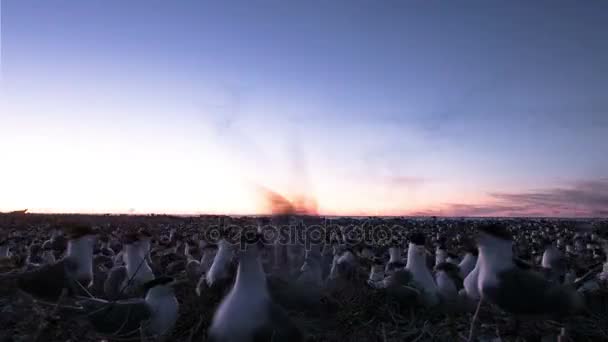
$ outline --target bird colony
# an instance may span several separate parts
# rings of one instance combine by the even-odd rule
[[[293,341],[608,341],[608,226],[601,220],[466,218],[330,218],[300,215],[255,217],[201,216],[196,217],[104,215],[45,215],[12,213],[0,215],[0,341],[214,341],[218,342]]]

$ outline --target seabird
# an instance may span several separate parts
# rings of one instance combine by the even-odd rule
[[[469,247],[462,261],[457,265],[460,271],[460,275],[463,279],[475,268],[477,261],[478,255],[478,251],[476,247]]]
[[[436,284],[426,262],[425,235],[419,232],[416,232],[411,235],[408,250],[406,269],[411,273],[415,284],[423,293],[423,300],[426,304],[431,306],[437,304],[439,301]]]
[[[143,253],[147,263],[151,265],[153,264],[151,257],[151,242],[152,236],[148,231],[144,229],[140,229],[139,232],[139,237],[141,248],[142,253]]]
[[[70,295],[80,293],[82,289],[88,287],[92,284],[93,278],[92,256],[95,234],[89,226],[81,224],[74,224],[66,227],[68,238],[66,256],[62,259],[55,263],[22,273],[11,275],[11,278],[16,278],[17,288],[37,299],[53,302],[55,302],[61,297],[66,289]]]
[[[571,287],[553,283],[547,280],[541,275],[530,270],[521,269],[513,259],[513,241],[511,233],[502,225],[498,223],[480,225],[478,238],[479,262],[478,290],[482,299],[496,305],[505,311],[518,315],[536,315],[551,314],[555,315],[579,312],[584,306],[583,298]]]
[[[349,248],[344,246],[334,245],[334,257],[332,261],[332,265],[328,279],[331,281],[340,279],[343,280],[349,280],[353,278],[356,274],[357,268],[357,260],[354,252]]]
[[[403,260],[402,249],[395,241],[392,246],[388,248],[389,256],[389,260],[385,268],[385,273],[389,273],[397,269],[402,269],[406,266]]]
[[[140,336],[140,328],[145,337],[153,337],[159,340],[167,338],[171,332],[178,318],[179,304],[175,296],[172,286],[179,283],[170,277],[160,277],[143,284],[143,288],[146,293],[145,297],[120,301],[110,301],[94,298],[88,298],[77,301],[80,306],[75,312],[83,314],[86,319],[97,333],[107,338],[127,338]]]
[[[278,341],[303,341],[303,336],[299,330],[280,307],[272,301],[267,288],[266,276],[258,257],[257,239],[248,241],[245,250],[240,253],[238,267],[235,284],[222,301],[215,313],[209,329],[209,340],[215,342]]]
[[[226,239],[222,238],[218,244],[218,249],[212,264],[209,270],[205,275],[205,280],[208,286],[212,287],[216,285],[223,284],[228,281],[231,277],[230,270],[230,265],[232,261],[233,251],[230,244]]]
[[[549,280],[563,282],[563,278],[565,274],[566,270],[566,260],[564,256],[558,248],[554,245],[547,239],[544,243],[545,249],[543,253],[541,262],[541,266],[547,274]]]
[[[200,261],[193,257],[190,251],[191,246],[186,242],[184,245],[184,254],[186,258],[186,262],[185,271],[188,278],[193,281],[197,281],[201,277],[202,271]]]
[[[116,264],[110,271],[104,285],[104,292],[108,298],[115,299],[126,293],[137,293],[141,286],[155,278],[154,274],[147,262],[140,242],[140,235],[134,233],[130,233],[125,236],[123,243],[123,252],[119,253],[122,257],[124,265]]]
[[[33,242],[28,246],[27,251],[27,255],[25,263],[26,263],[27,267],[38,267],[43,266],[44,262],[41,256],[41,248],[40,244]]]
[[[62,252],[66,249],[67,245],[67,240],[63,233],[63,231],[60,226],[61,225],[56,225],[52,230],[50,239],[47,241],[50,241],[52,245],[54,250],[61,253]]]
[[[460,269],[456,264],[445,262],[435,266],[435,276],[442,310],[448,314],[465,311],[474,311],[476,302],[467,297],[465,293],[461,292],[463,288],[463,280],[460,274]]]
[[[41,258],[44,264],[52,264],[56,262],[56,257],[55,259],[54,251],[51,244],[46,241],[42,246],[42,254]]]
[[[107,235],[104,235],[99,238],[100,245],[97,254],[113,258],[115,256],[115,252],[108,246],[109,242],[109,239]]]
[[[304,263],[299,271],[301,272],[297,279],[297,282],[304,285],[318,286],[318,287],[322,286],[323,282],[321,264],[321,257],[320,253],[311,253],[306,256]]]
[[[438,242],[436,249],[435,256],[435,263],[434,265],[435,267],[440,264],[446,262],[448,255],[448,253],[445,244],[445,239],[441,238]]]
[[[373,258],[371,267],[370,274],[367,281],[368,285],[376,289],[384,287],[385,271],[385,266],[380,258]]]
[[[0,259],[5,258],[9,258],[13,255],[12,254],[10,250],[10,246],[7,239],[3,239],[5,240],[0,241]]]

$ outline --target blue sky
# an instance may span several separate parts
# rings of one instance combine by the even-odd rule
[[[460,210],[464,205],[495,214],[603,215],[608,205],[607,183],[608,83],[608,4],[602,1],[495,1],[442,2],[438,1],[62,1],[2,0],[2,102],[0,142],[9,166],[0,172],[0,179],[9,184],[0,197],[0,209],[34,208],[42,211],[255,212],[260,210],[250,184],[260,184],[285,194],[305,193],[318,201],[321,212],[350,214],[363,213],[395,214],[420,213],[477,214]],[[584,207],[538,203],[523,208],[521,197],[505,196],[550,193],[584,188]],[[577,202],[580,197],[567,198],[562,202]]]

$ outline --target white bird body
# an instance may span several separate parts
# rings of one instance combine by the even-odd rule
[[[438,295],[437,286],[426,263],[426,251],[425,247],[410,243],[408,250],[408,255],[406,269],[410,271],[413,277],[414,282],[418,284],[423,291],[423,295],[426,303],[429,305],[433,305],[437,304],[439,300]]]
[[[229,263],[231,262],[232,256],[232,252],[229,243],[223,239],[218,242],[218,250],[216,254],[212,264],[209,270],[205,276],[206,281],[208,286],[211,286],[219,280],[229,278],[228,269]]]
[[[266,277],[261,263],[258,257],[258,253],[256,245],[250,245],[241,255],[234,286],[220,304],[214,315],[209,331],[209,340],[221,342],[244,342],[258,340],[299,341],[301,337],[289,319],[272,301],[267,288]]]
[[[153,335],[165,335],[171,331],[174,327],[178,317],[179,308],[179,304],[174,294],[173,289],[167,286],[158,286],[149,290],[145,298],[146,303],[149,305],[151,311],[151,315],[146,331]]]
[[[471,299],[476,301],[481,298],[478,287],[478,281],[480,266],[479,259],[478,257],[475,266],[471,272],[465,277],[463,282],[464,290],[467,296]]]
[[[468,252],[458,266],[460,270],[460,274],[462,278],[466,278],[469,273],[474,269],[477,263],[477,257],[471,253],[469,252]]]
[[[87,235],[76,239],[72,239],[68,241],[66,255],[70,258],[76,260],[76,269],[72,272],[75,279],[89,279],[91,283],[82,285],[89,286],[93,283],[93,252],[94,236]]]
[[[498,285],[498,274],[501,272],[509,269],[515,267],[513,260],[512,241],[489,237],[488,237],[479,244],[479,273],[477,285],[478,290],[481,297],[484,297],[484,288],[496,288]]]
[[[379,264],[372,264],[370,274],[368,278],[368,284],[372,286],[373,287],[383,287],[383,282],[385,278],[385,271],[383,265]]]
[[[403,250],[399,247],[390,247],[389,250],[389,259],[388,263],[401,262],[403,262],[402,251]]]
[[[137,242],[126,245],[125,252],[123,256],[126,268],[127,275],[123,285],[125,286],[130,279],[132,284],[129,285],[139,286],[155,278],[154,274],[152,270],[145,259],[145,254],[142,250],[141,245]]]
[[[441,270],[437,272],[435,276],[437,285],[438,292],[441,297],[447,300],[452,300],[457,297],[458,291],[456,286],[453,281],[446,272]]]
[[[436,250],[435,261],[435,266],[436,266],[446,261],[448,255],[446,250],[441,248],[437,248]]]
[[[561,253],[555,246],[552,245],[545,249],[545,250],[542,257],[541,266],[545,268],[553,268],[556,262],[557,262],[564,257]]]

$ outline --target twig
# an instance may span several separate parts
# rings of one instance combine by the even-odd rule
[[[474,338],[476,325],[476,321],[477,321],[481,306],[482,306],[483,298],[481,298],[480,297],[479,302],[473,317],[472,320],[469,333],[468,342],[472,342]]]
[[[194,336],[199,330],[202,324],[204,319],[203,315],[201,315],[199,320],[195,328],[193,329],[191,329],[190,335],[188,341],[191,342],[194,337]]]

